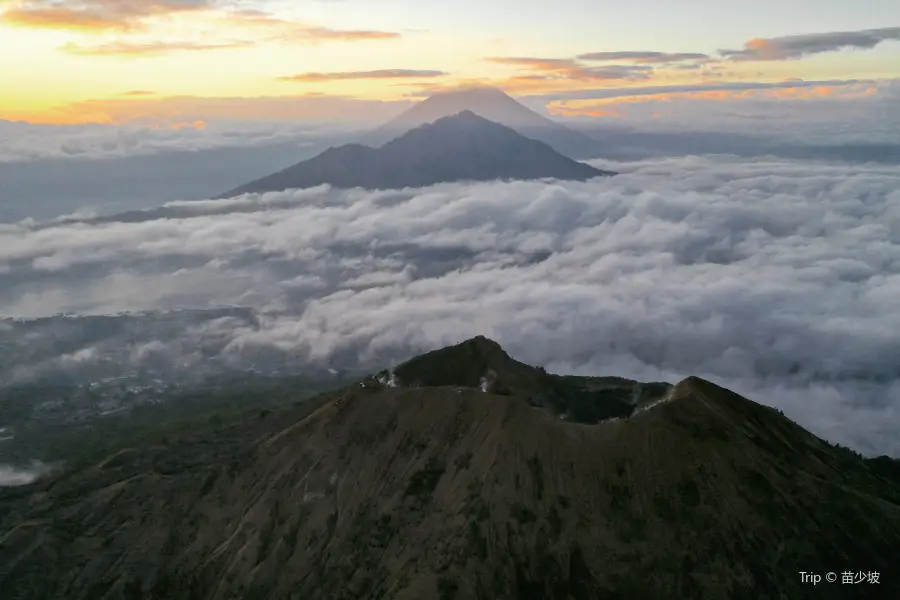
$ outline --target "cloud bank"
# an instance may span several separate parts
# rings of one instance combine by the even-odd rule
[[[153,121],[146,123],[136,120],[124,125],[40,125],[0,120],[0,162],[23,162],[50,159],[108,159],[173,152],[192,152],[219,148],[240,147],[250,148],[278,144],[290,143],[299,148],[345,136],[353,128],[334,124],[267,122],[233,122],[176,119],[169,121]],[[47,176],[51,178],[55,174],[49,169]]]
[[[248,352],[267,352],[298,364],[380,365],[478,334],[496,338],[518,359],[559,372],[620,375],[649,380],[702,376],[786,412],[815,433],[868,452],[900,453],[900,371],[893,357],[900,355],[898,296],[900,292],[900,167],[682,156],[682,158],[597,166],[622,172],[621,176],[582,183],[528,182],[440,185],[424,189],[382,192],[320,188],[212,201],[173,203],[161,209],[112,218],[39,225],[0,225],[0,303],[6,316],[21,319],[0,324],[4,381],[58,368],[88,368],[102,360],[206,361]],[[175,327],[173,317],[142,315],[140,326],[123,315],[105,318],[88,340],[83,319],[27,320],[57,313],[114,314],[123,311],[165,311],[166,316],[224,305],[244,307],[240,316],[217,314]]]

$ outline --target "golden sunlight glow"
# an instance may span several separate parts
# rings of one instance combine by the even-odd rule
[[[205,118],[194,99],[209,98],[203,108],[223,118],[252,118],[261,99],[272,98],[272,109],[288,118],[302,118],[306,109],[316,114],[332,114],[318,103],[303,102],[296,108],[286,108],[291,99],[334,96],[390,101],[421,98],[439,90],[474,84],[494,85],[516,95],[552,94],[594,89],[637,89],[642,87],[781,81],[793,78],[821,81],[861,78],[890,78],[899,76],[896,51],[834,53],[796,61],[729,61],[711,57],[702,49],[664,55],[676,62],[661,62],[652,52],[597,52],[580,56],[545,56],[527,53],[527,40],[486,38],[450,29],[429,31],[383,27],[390,19],[378,18],[379,28],[361,28],[359,19],[342,19],[348,26],[247,9],[219,10],[202,1],[155,0],[127,3],[116,0],[86,0],[72,5],[44,0],[0,0],[0,118],[46,123],[122,122],[152,114],[160,117],[177,105],[191,127]],[[638,95],[582,103],[570,101],[551,105],[555,114],[615,116],[611,105],[664,99],[723,100],[751,97],[813,99],[847,92],[825,85],[760,91],[732,90],[648,96]],[[760,37],[741,44],[766,54],[775,40]],[[297,10],[322,18],[329,14],[347,16],[346,11]],[[560,40],[543,43],[543,48],[563,48]]]
[[[767,89],[719,90],[672,92],[582,100],[555,101],[548,104],[547,109],[552,114],[562,116],[622,116],[610,107],[623,105],[652,102],[665,102],[681,100],[710,101],[727,101],[747,99],[792,100],[808,100],[835,97],[839,97],[844,99],[871,96],[878,93],[877,88],[868,84],[860,85],[836,85],[802,86]]]

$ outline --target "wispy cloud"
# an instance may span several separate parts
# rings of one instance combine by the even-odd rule
[[[614,87],[595,89],[574,90],[565,92],[537,95],[533,97],[548,102],[559,100],[613,99],[622,97],[653,96],[681,93],[693,93],[723,91],[736,92],[756,90],[785,89],[785,88],[796,89],[817,87],[854,86],[863,86],[868,87],[876,85],[876,80],[813,80],[792,79],[778,82],[751,81],[704,83],[693,84],[645,86],[625,88]],[[880,80],[888,84],[898,80]]]
[[[2,13],[0,20],[7,24],[32,28],[59,29],[77,31],[128,31],[135,28],[135,20],[130,18],[123,19],[117,16],[73,10],[65,8],[18,8],[14,7]]]
[[[771,61],[797,59],[811,55],[849,49],[872,49],[884,41],[900,40],[900,27],[891,27],[847,32],[832,32],[786,36],[770,38],[757,38],[747,41],[742,50],[719,50],[720,54],[730,60],[743,61]]]
[[[196,51],[206,51],[249,47],[255,45],[255,41],[243,40],[214,43],[206,43],[185,41],[135,42],[122,41],[96,45],[81,45],[73,43],[64,44],[61,49],[70,54],[94,56],[156,56],[175,52]]]
[[[806,85],[800,83],[789,86],[762,86],[754,88],[730,88],[724,86],[718,89],[690,90],[679,90],[675,88],[666,92],[644,93],[640,90],[630,96],[627,90],[622,90],[621,95],[604,98],[565,101],[558,99],[547,104],[546,109],[552,115],[571,117],[597,117],[622,116],[619,107],[635,104],[658,103],[670,106],[672,102],[681,101],[732,103],[739,101],[803,101],[827,99],[856,99],[877,94],[879,89],[871,83],[855,84],[822,84]]]
[[[787,87],[774,87],[750,89],[717,89],[697,91],[677,91],[647,94],[624,95],[602,99],[567,102],[551,102],[547,108],[550,113],[568,116],[591,116],[595,107],[646,102],[662,102],[674,100],[687,100],[728,101],[750,99],[770,99],[774,100],[787,99],[795,100],[802,99],[831,98],[838,96],[854,98],[877,93],[877,88],[867,85],[850,87],[842,85],[820,85],[806,86],[798,85]]]
[[[446,76],[447,72],[436,70],[385,69],[381,70],[332,72],[309,72],[277,78],[282,81],[301,82],[320,82],[350,80],[379,79],[431,78]]]
[[[150,17],[173,13],[205,10],[210,8],[210,0],[86,0],[76,3],[62,3],[51,0],[19,0],[14,2],[2,12],[0,19],[6,23],[25,27],[87,31],[131,31],[143,28],[143,20]]]
[[[689,61],[704,61],[710,58],[707,54],[697,53],[670,53],[651,51],[620,51],[616,52],[596,52],[577,55],[578,60],[591,61],[618,62],[616,61],[637,63],[644,64],[662,64]]]
[[[352,41],[383,40],[387,40],[398,39],[402,37],[400,33],[387,31],[373,30],[351,30],[337,29],[322,27],[301,27],[295,28],[280,38],[289,41]]]
[[[355,42],[399,39],[402,35],[398,32],[364,29],[341,29],[290,19],[285,19],[260,10],[235,9],[210,0],[84,0],[79,3],[60,3],[55,0],[14,0],[0,15],[3,23],[32,28],[42,28],[101,33],[115,33],[123,36],[113,42],[95,46],[68,44],[61,49],[70,53],[86,55],[155,55],[181,51],[186,52],[250,46],[265,42],[312,44],[331,42]],[[205,35],[199,38],[189,36],[184,39],[167,40],[156,35],[151,40],[134,38],[135,34],[166,33],[166,22],[153,20],[176,13],[191,13],[199,15],[216,29],[251,32],[252,36],[233,36],[241,39],[215,39]]]
[[[900,163],[900,82],[894,80],[760,82],[725,82],[707,85],[653,86],[624,89],[587,90],[530,97],[528,101],[543,106],[548,113],[562,117],[583,119],[578,125],[594,130],[595,136],[608,142],[608,156],[629,157],[670,155],[685,153],[726,153],[744,156],[767,155],[832,158],[863,162]],[[606,131],[600,118],[616,116],[617,131]],[[636,132],[637,138],[618,134],[624,131]]]
[[[548,80],[594,81],[601,80],[642,80],[649,79],[654,68],[650,65],[607,65],[596,67],[584,65],[575,59],[567,58],[511,57],[490,57],[484,60],[488,62],[516,67],[530,72],[529,74],[517,76],[512,79],[535,81]]]
[[[393,40],[401,38],[402,34],[398,32],[367,29],[344,29],[321,26],[291,19],[286,19],[264,11],[249,9],[224,11],[220,16],[226,21],[243,28],[250,28],[255,31],[261,32],[264,39],[272,41],[308,43],[314,43],[332,41],[346,41]]]
[[[492,63],[526,68],[538,71],[559,72],[563,72],[578,68],[580,66],[578,62],[573,59],[567,58],[515,57],[490,57],[485,60]]]

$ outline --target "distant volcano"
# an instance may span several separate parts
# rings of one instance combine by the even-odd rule
[[[551,179],[582,181],[600,176],[613,175],[562,155],[543,142],[528,138],[508,127],[491,121],[468,110],[418,127],[376,149],[354,143],[329,149],[315,157],[226,193],[222,197],[298,188],[307,188],[325,184],[338,188],[395,189],[426,186],[443,182]]]
[[[434,94],[368,134],[359,141],[363,144],[377,147],[414,128],[463,111],[471,111],[480,116],[513,129],[524,136],[544,142],[563,154],[572,158],[595,158],[600,156],[601,145],[599,141],[581,133],[574,131],[531,110],[497,88],[484,86],[462,89]]]

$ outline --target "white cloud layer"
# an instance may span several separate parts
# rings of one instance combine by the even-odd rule
[[[302,147],[348,134],[346,126],[278,121],[211,121],[144,123],[137,121],[124,125],[91,124],[77,125],[44,125],[0,120],[0,162],[38,161],[48,159],[107,159],[148,155],[180,151],[197,151],[236,147],[255,147],[287,143]]]
[[[381,363],[481,334],[497,339],[517,358],[552,371],[675,380],[694,373],[782,410],[819,435],[867,451],[900,454],[900,336],[900,167],[721,157],[679,158],[598,166],[622,172],[620,176],[583,183],[526,182],[449,185],[393,192],[340,191],[321,188],[213,201],[176,203],[125,218],[43,225],[0,225],[0,306],[8,317],[35,318],[65,311],[90,314],[238,305],[254,308],[254,318],[219,317],[188,327],[173,327],[136,342],[133,333],[114,340],[125,349],[116,353],[107,339],[67,348],[41,341],[39,327],[25,338],[9,320],[0,336],[29,365],[86,365],[112,352],[136,361],[165,356],[204,361],[203,353],[237,353],[259,347],[290,353],[298,361],[354,360]],[[29,348],[51,348],[39,358]]]

